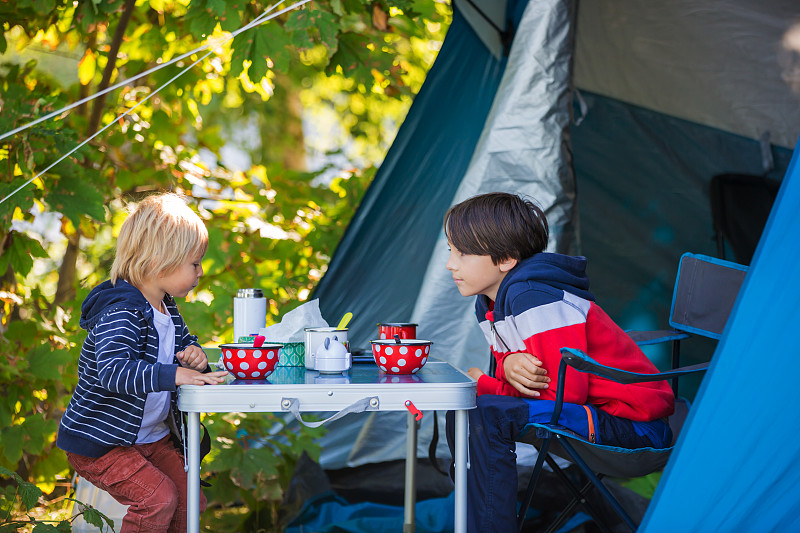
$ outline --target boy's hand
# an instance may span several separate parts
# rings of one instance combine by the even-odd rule
[[[542,363],[538,358],[531,354],[523,352],[510,354],[503,361],[503,367],[506,379],[516,390],[528,396],[535,397],[541,396],[537,389],[545,389],[549,388],[550,377],[547,377],[547,370],[541,367]]]
[[[211,385],[221,383],[225,381],[225,376],[229,373],[226,371],[218,371],[204,374],[198,371],[182,367],[178,367],[175,378],[176,386],[185,385],[203,385],[207,384]]]
[[[194,370],[201,371],[205,370],[208,365],[207,357],[204,351],[197,345],[189,345],[184,351],[176,353],[176,356],[183,367],[189,368]]]
[[[475,367],[470,367],[467,372],[467,375],[476,381],[483,375],[484,375],[484,372],[479,369]]]

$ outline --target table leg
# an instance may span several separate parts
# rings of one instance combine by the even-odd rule
[[[187,493],[187,533],[199,533],[199,522],[200,482],[200,413],[196,412],[188,412],[187,437],[188,452]]]
[[[408,411],[407,416],[406,466],[405,471],[404,525],[403,526],[403,533],[414,533],[415,529],[416,478],[417,446],[417,424],[415,415]]]
[[[467,495],[467,473],[468,451],[467,447],[468,427],[467,410],[455,410],[455,483],[455,510],[454,533],[466,533]]]

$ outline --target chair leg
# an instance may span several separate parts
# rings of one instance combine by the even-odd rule
[[[521,533],[524,524],[525,516],[532,500],[538,480],[542,470],[545,458],[547,457],[547,452],[550,442],[553,437],[551,433],[549,436],[545,437],[539,450],[538,456],[523,501],[521,502],[519,512],[517,516],[518,525],[518,529]]]
[[[587,493],[594,487],[593,483],[590,479],[580,490],[567,476],[552,457],[548,455],[546,460],[553,470],[572,494],[573,498],[564,508],[559,515],[547,529],[544,533],[552,533],[559,529],[574,513],[574,509],[580,504],[592,518],[602,533],[612,533],[602,520],[599,512],[586,498]],[[602,480],[603,474],[598,474],[597,478]]]
[[[557,529],[565,519],[572,515],[571,510],[580,503],[590,515],[603,533],[611,533],[610,529],[600,520],[600,514],[591,503],[586,500],[585,495],[592,488],[593,484],[591,480],[582,488],[578,489],[548,453],[550,443],[554,436],[550,432],[549,437],[545,437],[538,451],[538,456],[524,498],[521,503],[517,518],[519,531],[523,528],[525,516],[530,505],[545,461],[546,460],[552,469],[572,493],[573,499],[564,509],[554,523],[548,528],[547,533],[551,533]]]
[[[612,506],[617,513],[623,520],[633,533],[637,528],[636,524],[617,500],[577,453],[572,445],[565,439],[560,439],[560,443],[564,449],[568,452],[574,461],[587,476],[594,485]]]

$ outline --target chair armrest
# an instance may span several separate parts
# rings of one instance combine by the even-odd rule
[[[556,425],[562,409],[566,370],[567,364],[580,372],[591,373],[624,384],[658,381],[706,370],[710,363],[703,363],[654,374],[647,374],[631,372],[600,364],[582,351],[577,349],[564,347],[560,350],[562,355],[557,380],[556,398],[553,415],[550,423]]]
[[[666,380],[676,377],[706,370],[710,363],[696,364],[654,374],[635,373],[600,364],[579,349],[561,348],[562,362],[581,372],[590,373],[624,384],[648,382]]]
[[[629,337],[639,346],[656,344],[686,339],[690,337],[688,333],[682,331],[671,329],[666,330],[646,331],[632,330],[626,331]]]

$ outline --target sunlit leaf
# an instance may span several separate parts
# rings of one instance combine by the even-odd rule
[[[83,57],[78,64],[78,74],[79,82],[83,85],[88,85],[93,80],[96,70],[96,57],[94,53],[91,49],[87,49]]]

